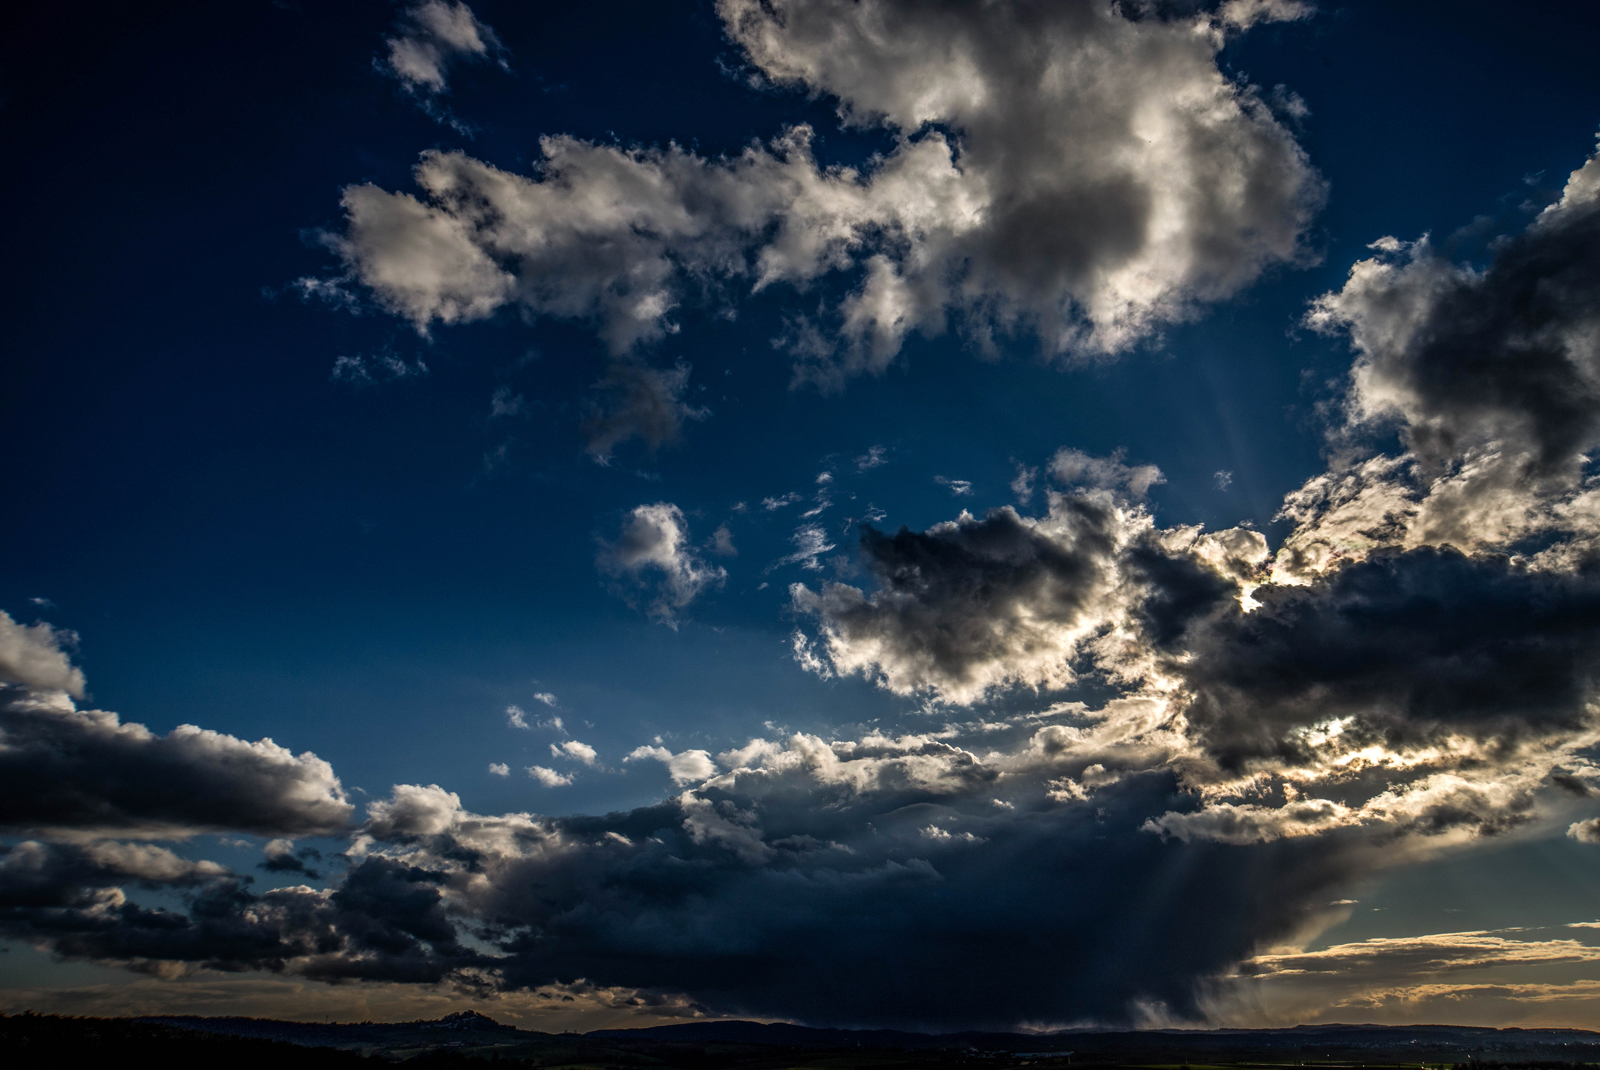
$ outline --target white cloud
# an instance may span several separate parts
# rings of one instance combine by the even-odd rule
[[[650,759],[659,761],[667,766],[672,781],[679,785],[703,781],[715,775],[717,767],[707,750],[691,749],[674,754],[665,747],[657,745],[644,745],[636,748],[625,757],[623,761],[630,761]]]
[[[628,148],[546,136],[535,175],[519,176],[458,153],[426,152],[415,173],[423,198],[362,184],[345,190],[346,226],[329,241],[347,265],[344,280],[306,285],[336,299],[351,282],[418,328],[481,319],[511,304],[533,315],[592,321],[616,355],[676,332],[674,310],[709,281],[755,292],[781,284],[799,288],[837,274],[850,292],[794,326],[797,377],[830,387],[857,373],[883,371],[910,333],[938,334],[955,311],[980,348],[1012,332],[1035,336],[1046,353],[1109,355],[1246,287],[1269,265],[1305,259],[1301,236],[1322,198],[1322,182],[1254,89],[1221,73],[1215,58],[1226,37],[1211,17],[1130,20],[1109,4],[1064,3],[1037,10],[995,4],[936,9],[902,0],[721,1],[717,6],[730,35],[765,79],[833,97],[845,123],[884,127],[894,145],[862,170],[818,165],[809,128],[800,126],[729,158],[707,159],[680,148]],[[1299,10],[1284,0],[1233,0],[1222,17],[1233,27]],[[443,73],[425,57],[397,60],[417,86],[443,85]]]
[[[467,5],[459,0],[422,0],[404,11],[399,34],[385,39],[388,53],[381,65],[412,93],[426,98],[446,93],[448,69],[459,61],[482,60],[502,53],[503,49],[493,30],[479,20]]]
[[[936,474],[933,478],[935,483],[949,488],[954,496],[970,496],[972,492],[972,485],[970,481],[951,478]]]
[[[807,570],[817,570],[821,568],[819,556],[835,549],[835,544],[828,541],[828,534],[818,525],[802,525],[791,535],[791,542],[796,548],[795,552],[779,559],[769,568],[774,568],[797,563]]]
[[[1568,826],[1567,835],[1571,838],[1582,843],[1600,845],[1600,818],[1593,818],[1575,822]]]
[[[510,769],[507,763],[489,763],[487,768],[489,773],[496,776],[505,777],[509,776]]]
[[[594,767],[597,762],[597,751],[591,746],[575,740],[568,740],[562,743],[549,745],[552,756],[569,758],[578,761],[587,766]]]
[[[534,765],[527,768],[527,774],[544,786],[550,788],[570,785],[575,780],[575,774],[561,774],[550,768],[538,765]]]
[[[1302,0],[1226,0],[1217,11],[1217,18],[1223,24],[1231,28],[1243,30],[1260,23],[1304,20],[1310,18],[1316,11],[1315,4]]]
[[[874,445],[864,454],[855,458],[854,462],[858,472],[865,472],[888,463],[885,446]]]
[[[0,684],[11,683],[42,691],[62,691],[74,696],[83,695],[85,681],[81,670],[72,665],[65,649],[77,641],[74,633],[54,628],[43,621],[28,626],[19,624],[7,613],[0,611]]]
[[[506,712],[509,726],[526,730],[531,729],[532,725],[527,720],[526,711],[519,706],[513,704],[506,707]]]
[[[655,578],[654,595],[647,604],[647,611],[659,620],[675,626],[677,614],[707,588],[725,582],[726,570],[703,562],[689,542],[687,525],[681,510],[674,504],[661,502],[639,506],[632,510],[620,536],[614,543],[604,544],[597,561],[602,570],[614,575],[631,577],[641,585],[648,585],[647,575]]]

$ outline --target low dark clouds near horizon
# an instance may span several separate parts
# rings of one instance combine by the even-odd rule
[[[1600,781],[1600,489],[1589,457],[1600,444],[1600,156],[1574,156],[1453,238],[1387,234],[1342,204],[1318,115],[1292,85],[1243,72],[1286,48],[1311,57],[1351,14],[1290,0],[1160,4],[721,0],[692,12],[719,93],[748,102],[731,140],[605,134],[606,108],[655,106],[673,94],[620,65],[606,88],[546,76],[522,12],[423,0],[374,15],[349,67],[394,126],[358,144],[299,231],[306,255],[259,300],[337,350],[311,371],[327,425],[277,395],[237,393],[237,424],[278,405],[273,479],[234,476],[246,449],[173,437],[170,450],[212,466],[139,497],[140,524],[183,531],[174,503],[218,486],[248,498],[329,482],[305,527],[212,538],[229,567],[195,554],[160,575],[210,589],[224,573],[257,573],[264,621],[245,672],[210,641],[253,607],[225,596],[127,656],[97,646],[120,618],[60,612],[43,587],[0,613],[0,936],[53,957],[160,979],[270,977],[328,985],[367,981],[482,999],[589,990],[640,1016],[740,1015],[931,1030],[1232,1022],[1267,984],[1314,975],[1378,1003],[1406,987],[1467,998],[1450,971],[1469,952],[1569,963],[1600,952],[1485,933],[1412,933],[1362,993],[1354,942],[1314,948],[1384,876],[1520,835],[1592,852]],[[57,479],[70,505],[17,524],[113,543],[129,525],[79,516],[103,496]],[[187,650],[187,707],[126,681],[164,643]],[[1283,460],[1246,429],[1284,414],[1304,443]],[[262,715],[251,693],[284,695],[288,679],[320,704]],[[127,549],[103,573],[133,589],[155,565]],[[343,436],[352,413],[388,413],[391,437]],[[498,96],[544,108],[513,141]],[[339,477],[346,437],[385,466]],[[359,592],[362,613],[325,611],[319,589]],[[215,418],[203,376],[188,376],[194,420]],[[1237,337],[1268,355],[1221,373]],[[90,452],[112,459],[143,440],[109,435]],[[1282,374],[1315,344],[1326,367]],[[1467,232],[1502,230],[1467,260]],[[298,546],[297,568],[260,547]],[[1234,455],[1188,456],[1213,438]]]

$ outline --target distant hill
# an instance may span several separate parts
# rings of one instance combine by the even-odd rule
[[[653,1040],[682,1043],[754,1044],[801,1049],[873,1048],[910,1050],[951,1049],[1014,1053],[1066,1053],[1113,1062],[1149,1058],[1167,1061],[1261,1057],[1284,1058],[1293,1053],[1359,1061],[1389,1061],[1544,1060],[1588,1062],[1600,1060],[1600,1033],[1575,1029],[1502,1029],[1440,1025],[1398,1026],[1358,1025],[1299,1026],[1275,1029],[1150,1030],[1133,1031],[1083,1030],[1036,1034],[974,1031],[938,1034],[884,1030],[821,1029],[782,1023],[766,1024],[744,1021],[699,1021],[644,1028],[597,1030],[587,1036],[612,1040]]]
[[[543,1068],[650,1067],[656,1070],[883,1070],[1007,1070],[1020,1067],[1215,1068],[1289,1070],[1308,1065],[1383,1068],[1449,1065],[1564,1070],[1600,1061],[1600,1032],[1563,1029],[1500,1029],[1448,1026],[1329,1025],[1274,1029],[1075,1031],[1035,1034],[975,1031],[941,1034],[888,1030],[835,1029],[731,1020],[695,1021],[655,1027],[558,1034],[522,1030],[465,1010],[435,1021],[392,1023],[312,1023],[238,1017],[163,1016],[119,1019],[74,1018],[34,1015],[0,1016],[0,1065],[7,1070],[57,1069],[91,1058],[134,1056],[181,1065],[349,1070],[400,1061],[423,1067],[483,1067],[485,1058]]]

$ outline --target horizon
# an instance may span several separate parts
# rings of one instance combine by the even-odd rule
[[[0,1012],[425,1021],[462,1006],[545,1033],[730,1020],[940,1032],[1320,1027],[1341,1020],[1600,1030],[1600,97],[1594,5],[1288,0],[1023,0],[681,0],[569,8],[486,0],[255,0],[223,10],[164,5],[79,18],[33,3],[0,49],[0,118],[18,152],[0,411],[9,472],[0,592]]]

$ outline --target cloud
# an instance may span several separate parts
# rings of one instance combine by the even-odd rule
[[[18,624],[8,613],[0,610],[0,684],[14,684],[40,691],[61,691],[76,697],[82,697],[86,683],[81,671],[72,665],[66,651],[76,640],[74,633],[54,628],[43,621],[27,626]]]
[[[797,380],[832,388],[854,374],[882,372],[911,333],[938,334],[954,321],[977,347],[991,349],[999,336],[1029,335],[1049,354],[1102,355],[1118,353],[1240,291],[1271,265],[1305,261],[1302,236],[1323,198],[1323,184],[1254,87],[1223,74],[1216,61],[1229,29],[1303,10],[1282,0],[1233,1],[1214,17],[1133,18],[1089,0],[1040,7],[1017,4],[933,8],[903,0],[720,1],[726,32],[762,80],[835,100],[842,123],[884,129],[892,147],[859,169],[818,164],[810,128],[799,125],[730,157],[707,159],[673,144],[663,149],[596,144],[565,136],[545,136],[533,175],[513,174],[459,153],[425,152],[414,174],[422,197],[363,184],[345,189],[345,228],[328,239],[347,269],[338,280],[308,280],[307,289],[345,300],[353,286],[418,328],[479,320],[512,305],[531,315],[592,322],[615,355],[675,333],[674,311],[687,301],[786,286],[799,292],[830,276],[845,295],[790,321]],[[403,62],[418,87],[444,86],[442,68],[423,59]]]
[[[790,492],[780,496],[770,496],[763,499],[762,504],[764,509],[769,512],[784,508],[801,500],[802,496],[795,492]]]
[[[291,840],[279,838],[269,841],[263,848],[264,860],[258,867],[272,873],[298,873],[310,879],[320,879],[321,873],[305,864],[307,859],[317,859],[321,857],[319,852],[312,848],[304,848],[297,852]]]
[[[514,394],[508,386],[500,386],[492,394],[490,404],[490,419],[500,419],[516,417],[526,412],[527,404],[525,398],[519,394]]]
[[[409,362],[392,352],[385,352],[375,355],[338,356],[333,364],[330,376],[333,380],[361,384],[426,376],[431,373],[425,362],[419,357]]]
[[[547,788],[551,788],[570,785],[575,780],[575,774],[561,774],[550,768],[538,765],[534,765],[527,768],[528,775]]]
[[[859,544],[863,561],[879,585],[872,594],[842,583],[826,583],[817,592],[797,583],[790,589],[793,609],[817,619],[828,661],[838,674],[862,673],[900,695],[928,690],[949,701],[968,702],[995,688],[1013,685],[1061,687],[1076,679],[1071,663],[1078,646],[1101,626],[1118,584],[1118,546],[1147,524],[1143,516],[1126,514],[1110,501],[1081,496],[1057,497],[1047,518],[1033,521],[1005,507],[980,520],[967,515],[918,534],[903,528],[892,536],[864,526]]]
[[[1428,1006],[1454,1008],[1452,1014],[1472,1013],[1475,1001],[1550,1003],[1573,999],[1593,1000],[1597,994],[1596,981],[1527,983],[1529,976],[1550,975],[1549,966],[1600,962],[1600,949],[1563,936],[1538,940],[1526,929],[1461,932],[1399,938],[1378,938],[1331,946],[1318,951],[1290,951],[1258,956],[1243,963],[1231,980],[1233,998],[1299,1021],[1311,1017],[1336,1020],[1352,1012],[1387,1011],[1416,1018]]]
[[[198,967],[525,992],[580,979],[600,990],[659,992],[666,1005],[846,1025],[1015,1027],[1021,1021],[1198,1021],[1254,991],[1286,1007],[1429,1008],[1496,994],[1529,1003],[1593,995],[1494,972],[1594,962],[1599,952],[1566,929],[1550,940],[1490,931],[1296,949],[1347,911],[1356,888],[1387,869],[1536,822],[1594,839],[1578,808],[1597,782],[1600,502],[1583,477],[1590,440],[1585,230],[1600,178],[1593,161],[1572,175],[1562,201],[1473,270],[1394,244],[1312,312],[1353,340],[1354,371],[1327,470],[1287,497],[1282,517],[1293,528],[1275,554],[1259,531],[1162,525],[1146,499],[1159,471],[1069,450],[1056,454],[1042,516],[1004,509],[892,534],[864,528],[859,547],[865,581],[791,587],[791,606],[816,628],[791,640],[802,667],[820,674],[856,674],[923,702],[917,732],[788,733],[673,752],[657,738],[623,760],[662,762],[674,786],[658,803],[607,815],[475,814],[439,785],[400,785],[371,804],[334,886],[253,892],[226,873],[199,874],[158,856],[93,856],[77,841],[46,844],[16,864],[22,907],[0,914],[4,934],[62,955],[169,973]],[[666,620],[724,575],[695,556],[681,509],[659,502],[634,509],[600,567],[631,583]],[[860,79],[846,97],[853,122],[903,107],[894,63],[835,70],[881,5],[864,2],[825,26],[802,4],[773,40],[831,34],[832,51],[790,50],[811,86]],[[974,13],[925,8],[874,49],[927,48],[929,26],[968,25]],[[1055,19],[1081,18],[1089,46],[1118,41],[1105,9],[1058,5],[1044,18],[1039,51],[1050,54]],[[13,684],[27,718],[79,714],[66,696]],[[54,633],[30,633],[43,682],[71,679]],[[1221,16],[1204,22],[1129,22],[1158,46],[1180,24],[1209,50]],[[1483,346],[1448,355],[1452,307],[1479,318]],[[926,61],[952,71],[992,43],[980,32]],[[185,908],[147,909],[132,898],[154,873]],[[958,80],[926,80],[931,116],[980,105],[937,99]],[[1383,453],[1377,434],[1398,429],[1404,451]],[[968,87],[994,83],[980,63]],[[767,25],[757,12],[737,39]]]
[[[612,363],[595,388],[607,400],[592,405],[590,414],[582,426],[589,453],[599,462],[608,464],[616,447],[632,438],[642,438],[652,450],[677,439],[685,421],[705,419],[709,409],[687,405],[682,398],[687,388],[690,366],[681,362],[668,369],[656,369],[634,361],[619,360]]]
[[[1452,545],[1464,551],[1511,548],[1521,540],[1544,539],[1542,559],[1553,567],[1574,566],[1595,552],[1596,499],[1583,479],[1589,453],[1600,440],[1600,230],[1600,159],[1592,158],[1570,176],[1561,200],[1542,211],[1523,232],[1499,241],[1490,264],[1482,270],[1447,261],[1424,238],[1409,244],[1387,238],[1373,244],[1379,255],[1354,264],[1344,288],[1316,299],[1307,320],[1317,330],[1347,336],[1355,349],[1337,465],[1287,498],[1283,514],[1298,526],[1278,567],[1279,578],[1292,583],[1383,546]],[[1407,452],[1398,456],[1375,454],[1364,446],[1368,436],[1397,428]]]
[[[1062,484],[1104,489],[1124,493],[1136,499],[1145,497],[1152,486],[1166,482],[1165,478],[1156,465],[1129,466],[1123,462],[1121,451],[1109,457],[1094,457],[1076,449],[1063,448],[1054,455],[1048,467],[1051,476]]]
[[[487,768],[489,773],[496,776],[505,777],[509,776],[509,766],[505,763],[490,763]]]
[[[1572,823],[1567,830],[1567,836],[1581,843],[1592,844],[1600,844],[1600,818],[1593,818]]]
[[[591,746],[575,740],[568,740],[558,745],[553,743],[549,747],[553,756],[567,758],[578,761],[587,766],[594,767],[597,762],[597,751]]]
[[[478,19],[467,5],[459,0],[422,0],[404,10],[397,35],[385,38],[388,53],[379,67],[400,81],[406,90],[426,102],[447,91],[447,76],[451,67],[462,61],[475,61],[503,56],[504,50],[493,30]]]
[[[13,831],[46,831],[65,836],[187,837],[203,831],[235,830],[272,835],[325,835],[343,832],[353,809],[330,765],[308,751],[297,756],[269,739],[252,742],[185,724],[162,737],[109,711],[79,709],[65,689],[83,690],[83,677],[60,649],[64,634],[42,625],[20,628],[4,616],[0,621],[0,669],[14,685],[0,690],[0,825]]]
[[[1243,30],[1260,23],[1304,20],[1313,16],[1316,10],[1315,5],[1304,0],[1226,0],[1217,10],[1217,20],[1227,27]]]
[[[642,587],[649,587],[646,575],[656,579],[646,610],[653,617],[675,627],[677,614],[706,589],[725,582],[726,570],[703,561],[689,543],[687,525],[681,510],[674,504],[662,502],[638,506],[632,510],[617,542],[604,544],[596,562],[602,571],[612,575],[631,577]]]
[[[886,448],[880,445],[876,445],[869,448],[866,453],[856,458],[854,463],[858,472],[865,472],[888,463]]]
[[[940,475],[933,476],[935,483],[949,488],[953,496],[970,496],[972,492],[972,484],[968,480],[953,479]]]
[[[817,570],[821,568],[819,560],[820,555],[832,551],[836,545],[828,541],[828,535],[820,525],[810,524],[799,527],[791,537],[792,544],[796,547],[795,552],[780,558],[768,570],[791,564],[800,564],[804,569]]]
[[[1019,503],[1025,505],[1031,501],[1034,491],[1034,485],[1038,475],[1038,468],[1017,464],[1017,476],[1012,480],[1009,486]]]
[[[1600,588],[1588,577],[1534,571],[1497,557],[1472,558],[1450,549],[1421,548],[1413,551],[1384,551],[1335,572],[1326,583],[1311,587],[1263,587],[1253,595],[1261,607],[1248,614],[1226,605],[1199,627],[1185,647],[1193,656],[1180,670],[1193,697],[1186,714],[1199,740],[1231,768],[1257,761],[1301,763],[1321,744],[1312,734],[1314,726],[1337,724],[1343,748],[1423,746],[1459,737],[1477,747],[1513,751],[1548,736],[1568,737],[1588,726],[1600,647]]]
[[[707,751],[693,749],[674,754],[663,746],[647,746],[637,747],[625,757],[623,761],[632,761],[650,759],[659,761],[666,765],[674,784],[685,784],[705,780],[716,774],[716,766]]]

